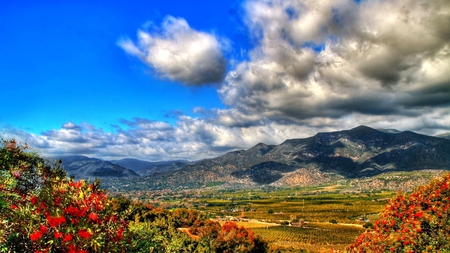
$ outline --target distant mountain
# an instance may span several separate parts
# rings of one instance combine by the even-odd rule
[[[450,139],[450,133],[444,133],[446,134],[442,134],[435,136],[441,138]]]
[[[179,170],[191,162],[184,160],[166,161],[154,162],[144,161],[136,159],[130,158],[126,158],[119,160],[112,160],[111,162],[113,163],[134,171],[142,176],[149,175],[156,173],[167,172],[165,171]]]
[[[354,129],[334,132],[320,133],[308,138],[287,140],[279,145],[268,145],[261,143],[249,149],[230,152],[216,158],[203,160],[191,165],[187,165],[182,169],[165,173],[157,173],[145,179],[150,188],[154,186],[165,187],[177,187],[189,185],[202,185],[215,182],[231,185],[241,185],[252,187],[264,185],[285,186],[323,183],[340,178],[359,178],[377,175],[384,172],[399,171],[409,171],[430,169],[441,170],[450,170],[450,140],[418,134],[408,131],[402,132],[394,130],[376,130],[365,126],[361,126]]]
[[[428,170],[450,170],[450,140],[440,137],[427,136],[408,131],[401,132],[393,129],[385,130],[377,130],[363,125],[349,130],[320,133],[308,138],[296,139],[290,139],[278,145],[268,145],[260,143],[249,149],[233,151],[212,159],[207,159],[195,162],[179,161],[155,162],[147,162],[134,159],[126,159],[110,162],[84,157],[70,157],[63,159],[63,164],[69,174],[74,173],[80,177],[89,176],[123,177],[125,180],[113,181],[117,184],[124,182],[130,187],[136,187],[143,189],[188,188],[212,185],[223,185],[223,187],[243,187],[247,188],[265,186],[293,186],[316,185],[342,179],[355,179],[373,176],[386,172]],[[138,178],[134,171],[143,176]]]
[[[70,176],[74,176],[76,178],[106,178],[110,177],[115,178],[121,178],[140,177],[137,173],[131,170],[110,162],[94,158],[90,158],[85,156],[66,156],[59,158],[62,162],[63,168],[67,171]]]

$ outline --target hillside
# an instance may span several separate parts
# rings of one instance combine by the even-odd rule
[[[142,176],[150,175],[159,172],[163,172],[181,169],[190,162],[185,160],[165,161],[154,162],[144,161],[140,160],[131,158],[125,158],[127,159],[116,160],[112,160],[111,162],[118,165],[128,169],[132,170]]]
[[[377,130],[362,125],[353,129],[333,132],[320,133],[308,138],[287,140],[279,145],[268,145],[261,143],[247,150],[241,150],[230,152],[218,157],[190,163],[183,161],[162,162],[153,164],[131,161],[135,164],[132,169],[140,174],[146,176],[133,179],[133,187],[154,189],[196,187],[219,185],[234,187],[258,187],[263,185],[278,186],[315,185],[342,179],[354,179],[374,176],[386,172],[428,170],[450,170],[450,140],[442,138],[423,135],[408,131],[402,132],[395,130]],[[125,166],[130,166],[130,160],[122,160],[121,164]],[[69,172],[77,164],[72,164],[66,168]]]
[[[137,173],[132,170],[125,168],[111,162],[98,159],[94,158],[90,158],[85,156],[66,156],[60,158],[62,162],[63,168],[69,173],[67,174],[76,178],[83,178],[87,179],[94,178],[129,178],[140,177]]]

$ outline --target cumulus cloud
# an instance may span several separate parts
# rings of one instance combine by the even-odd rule
[[[251,38],[257,42],[244,61],[233,64],[233,68],[227,73],[222,44],[213,35],[193,30],[183,18],[167,17],[162,25],[151,32],[139,30],[137,43],[125,38],[118,43],[126,52],[141,59],[160,75],[190,85],[197,85],[224,81],[218,92],[227,109],[195,108],[195,113],[203,114],[203,118],[195,118],[173,113],[178,120],[175,124],[139,118],[121,120],[114,132],[109,133],[88,124],[64,123],[61,128],[35,135],[14,129],[9,131],[15,138],[22,139],[50,154],[81,154],[107,158],[133,157],[150,160],[199,159],[218,156],[228,151],[249,148],[257,143],[278,144],[286,139],[308,137],[320,132],[349,129],[363,124],[375,128],[394,128],[402,131],[409,130],[431,135],[450,131],[450,2],[446,0],[394,0],[390,1],[372,0],[361,1],[345,0],[249,0],[244,3],[244,20]]]
[[[224,46],[214,35],[192,29],[185,19],[168,16],[164,20],[160,29],[151,32],[139,30],[136,43],[128,39],[123,39],[118,42],[118,45],[129,54],[137,57],[147,64],[159,75],[188,85],[192,85],[196,86],[211,83],[217,83],[222,81],[226,73],[226,67],[227,63],[222,51]]]
[[[228,73],[223,86],[219,91],[222,101],[234,109],[218,112],[218,121],[229,125],[258,124],[264,119],[271,119],[280,122],[301,123],[315,119],[331,119],[335,121],[354,115],[373,116],[378,115],[400,117],[420,117],[428,114],[431,108],[444,108],[444,113],[449,114],[447,107],[450,103],[450,2],[444,0],[426,1],[417,0],[371,1],[363,1],[359,3],[349,0],[327,1],[314,1],[265,0],[245,2],[246,22],[253,37],[258,38],[259,44],[251,51],[249,60],[240,63]]]

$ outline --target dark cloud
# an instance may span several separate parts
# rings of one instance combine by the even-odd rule
[[[448,36],[450,28],[450,1],[397,0],[393,1],[365,1],[358,4],[351,0],[327,1],[294,1],[268,0],[266,1],[249,1],[245,4],[246,12],[246,23],[260,43],[250,52],[250,60],[241,63],[227,75],[224,86],[219,90],[223,102],[236,110],[218,113],[219,121],[231,126],[240,126],[248,124],[257,124],[263,119],[295,123],[308,119],[334,120],[376,116],[421,117],[428,113],[431,107],[447,107],[450,96],[447,90],[450,79],[450,41]]]

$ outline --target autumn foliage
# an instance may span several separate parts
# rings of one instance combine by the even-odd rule
[[[365,232],[358,237],[354,244],[348,248],[348,252],[450,252],[450,219],[449,215],[450,203],[450,172],[442,177],[432,180],[428,185],[419,187],[409,195],[400,192],[389,202],[384,211],[380,216],[380,220],[374,224],[374,228]]]

